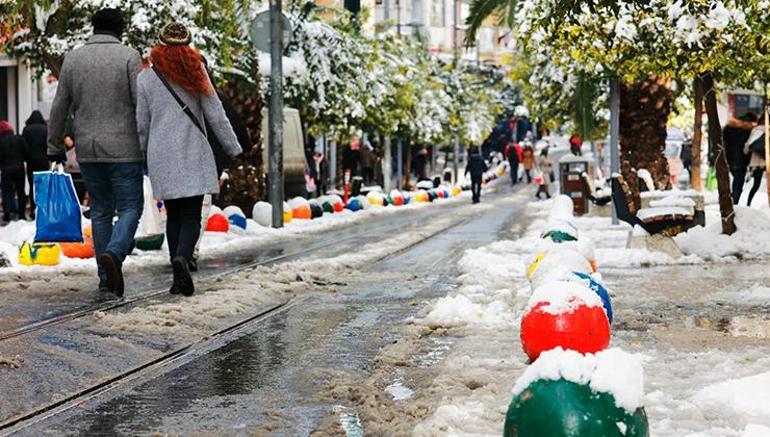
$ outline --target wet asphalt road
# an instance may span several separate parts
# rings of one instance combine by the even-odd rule
[[[370,272],[391,273],[392,280],[367,281],[367,271],[361,271],[362,282],[355,282],[338,293],[311,293],[295,303],[249,325],[235,333],[192,352],[169,364],[52,417],[47,418],[19,431],[19,435],[151,435],[155,433],[237,435],[271,434],[292,436],[309,434],[334,412],[336,405],[322,393],[331,375],[341,372],[365,377],[373,365],[372,359],[379,349],[396,338],[398,327],[423,306],[412,304],[444,295],[454,287],[454,266],[464,250],[488,244],[506,235],[525,205],[510,201],[510,195],[504,193],[494,197],[495,208],[482,211],[472,219],[371,267]],[[372,236],[370,222],[364,242],[375,241],[395,229],[408,233],[410,224],[419,223],[415,218],[400,221],[389,216]],[[428,218],[432,212],[425,212],[423,219]]]

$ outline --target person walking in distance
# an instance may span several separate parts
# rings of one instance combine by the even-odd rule
[[[523,147],[522,156],[522,163],[527,180],[527,184],[532,182],[532,177],[533,169],[535,161],[534,151],[531,145],[527,144]]]
[[[49,122],[48,151],[49,159],[61,162],[65,161],[65,125],[68,114],[72,112],[72,132],[78,162],[91,202],[91,218],[99,278],[99,290],[122,297],[124,293],[122,264],[131,248],[143,206],[143,156],[140,149],[136,123],[136,77],[141,69],[142,60],[138,51],[121,44],[120,39],[124,29],[124,19],[121,10],[108,8],[96,12],[92,18],[94,33],[83,46],[72,51],[65,56]],[[112,223],[115,210],[119,219]]]
[[[137,122],[141,147],[146,154],[148,172],[154,196],[164,200],[167,213],[167,227],[166,232],[173,271],[173,284],[170,290],[172,294],[192,295],[195,290],[189,267],[201,230],[201,211],[204,195],[219,193],[219,179],[209,136],[215,136],[225,153],[234,159],[242,150],[231,124],[207,74],[198,51],[189,46],[192,38],[190,31],[182,23],[170,22],[160,30],[158,43],[150,52],[151,67],[140,73],[137,83],[138,91]]]
[[[471,147],[470,154],[466,170],[466,174],[470,173],[471,179],[472,200],[474,204],[479,203],[480,199],[483,173],[487,170],[486,165],[477,147]]]
[[[764,118],[760,116],[758,125],[751,130],[748,138],[745,143],[743,151],[746,156],[750,156],[748,164],[748,169],[750,170],[753,181],[747,200],[747,206],[751,206],[754,197],[760,187],[763,176],[766,171],[764,143]],[[752,147],[756,142],[758,146]]]
[[[750,112],[737,118],[730,118],[727,123],[722,132],[725,151],[730,172],[733,177],[731,194],[732,196],[733,204],[737,205],[740,199],[744,186],[751,155],[744,153],[744,147],[757,121],[757,115]]]
[[[514,144],[510,144],[507,148],[507,158],[510,164],[510,174],[512,185],[516,185],[518,181],[519,165],[519,152]]]
[[[26,121],[22,134],[27,144],[27,152],[25,158],[26,164],[27,180],[29,187],[30,218],[34,219],[36,206],[34,200],[34,181],[33,176],[34,172],[46,171],[49,170],[49,163],[47,157],[47,147],[48,127],[41,112],[35,109]]]
[[[12,125],[3,119],[0,123],[0,187],[2,191],[3,213],[3,222],[7,223],[12,220],[23,219],[26,206],[25,193],[25,168],[24,161],[27,151],[27,145],[23,136],[15,134]]]

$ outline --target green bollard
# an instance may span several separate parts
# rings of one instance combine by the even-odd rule
[[[613,437],[649,437],[649,431],[647,418],[644,408],[638,408],[633,415],[616,405],[614,397],[609,393],[594,393],[589,386],[577,384],[564,379],[554,380],[539,380],[532,383],[522,392],[513,398],[508,410],[503,433],[504,437],[586,437],[590,436]]]

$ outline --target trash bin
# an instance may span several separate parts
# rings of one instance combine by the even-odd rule
[[[559,159],[560,193],[569,196],[573,202],[573,211],[575,215],[582,215],[589,212],[589,199],[584,195],[584,191],[582,174],[587,173],[591,178],[591,164],[590,160],[584,157],[568,154]]]

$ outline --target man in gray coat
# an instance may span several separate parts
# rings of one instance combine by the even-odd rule
[[[136,77],[141,69],[141,56],[137,51],[121,44],[120,40],[124,27],[122,11],[115,9],[103,9],[95,14],[92,19],[94,34],[85,45],[67,54],[63,63],[56,95],[51,109],[48,155],[59,161],[64,153],[65,120],[70,112],[73,117],[74,140],[78,162],[90,197],[92,226],[100,280],[98,289],[122,297],[124,290],[122,264],[132,245],[143,205],[143,155],[140,149],[136,123]],[[118,219],[113,225],[113,216],[117,209]]]

